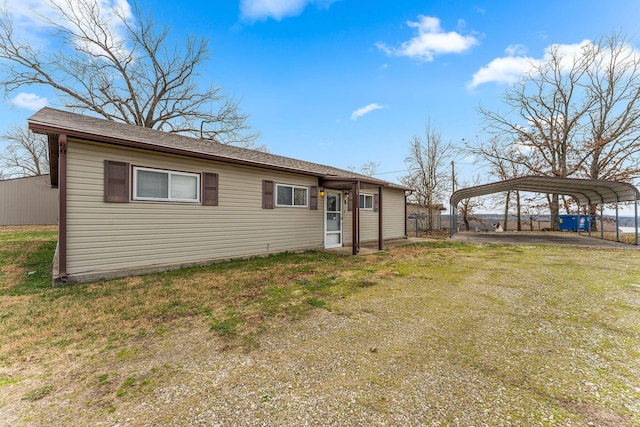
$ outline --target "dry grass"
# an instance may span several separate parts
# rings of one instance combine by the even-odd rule
[[[631,244],[635,244],[635,234],[633,233],[619,233],[617,237],[619,241],[624,243]],[[605,240],[616,241],[616,233],[614,232],[605,232],[604,234],[604,238]],[[598,231],[597,233],[598,237],[600,235]]]
[[[162,425],[568,425],[640,426],[640,260],[636,252],[548,246],[475,246],[442,241],[398,248],[362,258],[323,253],[289,254],[87,285],[53,289],[34,279],[28,253],[51,252],[50,238],[26,233],[22,244],[14,235],[11,250],[3,244],[0,266],[13,275],[0,276],[0,412],[6,425],[75,425],[79,424]]]

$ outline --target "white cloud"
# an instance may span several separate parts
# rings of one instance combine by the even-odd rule
[[[580,56],[586,51],[592,52],[595,48],[592,41],[585,40],[575,44],[552,44],[546,48],[542,57],[538,59],[526,55],[526,48],[521,45],[510,45],[505,50],[506,56],[494,59],[488,64],[480,68],[473,76],[467,86],[470,90],[482,84],[494,82],[494,83],[511,84],[515,82],[534,68],[551,61],[553,57],[560,58],[558,70],[572,70],[575,62],[580,60]],[[625,54],[620,56],[627,58],[631,61],[640,59],[640,53],[631,46],[625,46]],[[607,49],[601,49],[596,59],[604,63],[611,62],[611,51]]]
[[[419,15],[417,22],[407,21],[407,25],[417,31],[416,35],[396,48],[390,47],[383,43],[377,43],[376,46],[389,55],[406,56],[411,58],[429,62],[433,61],[434,57],[441,54],[462,53],[479,43],[475,37],[469,35],[465,36],[457,32],[446,32],[442,30],[439,18]],[[464,26],[464,21],[458,22],[458,26]]]
[[[285,18],[300,15],[308,4],[314,4],[319,8],[328,8],[335,0],[241,0],[240,7],[241,17],[246,20],[251,21],[264,20],[271,18],[279,21]]]
[[[37,95],[32,93],[27,93],[21,92],[11,99],[12,104],[19,107],[28,109],[36,111],[44,107],[48,104],[48,99]]]
[[[513,44],[515,45],[510,45],[505,49],[505,53],[509,56],[522,56],[526,54],[527,50],[525,46],[520,44]]]
[[[367,105],[354,111],[351,116],[351,120],[356,120],[372,111],[379,109],[383,109],[384,107],[376,103],[372,103],[372,104]]]
[[[473,75],[472,80],[468,85],[468,89],[473,89],[482,84],[492,82],[510,84],[514,83],[524,74],[531,70],[532,66],[538,61],[529,57],[515,57],[510,56],[493,59],[488,65],[483,67]]]

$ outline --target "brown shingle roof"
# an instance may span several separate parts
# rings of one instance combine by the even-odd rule
[[[29,128],[35,132],[49,134],[63,134],[96,141],[188,156],[249,165],[259,167],[293,172],[333,179],[356,180],[376,185],[404,188],[398,185],[334,167],[324,165],[272,154],[190,137],[73,113],[45,107],[29,118]]]

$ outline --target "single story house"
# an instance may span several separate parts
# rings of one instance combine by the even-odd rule
[[[28,177],[0,180],[0,226],[13,225],[57,225],[58,205],[58,189],[51,186],[49,175],[42,175]]]
[[[406,196],[408,188],[344,170],[271,154],[47,108],[43,108],[28,119],[31,131],[48,135],[52,186],[59,187],[59,240],[54,263],[54,282],[81,282],[139,274],[213,262],[219,260],[281,252],[351,246],[353,255],[358,253],[361,242],[375,241],[382,250],[384,240],[406,238]]]

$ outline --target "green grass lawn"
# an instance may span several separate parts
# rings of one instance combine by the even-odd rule
[[[55,228],[14,228],[0,228],[0,410],[7,425],[123,423],[127,425],[192,424],[207,407],[222,425],[242,424],[246,419],[269,425],[292,425],[304,402],[325,413],[314,424],[335,425],[364,425],[356,420],[368,420],[367,425],[568,425],[640,426],[640,252],[629,250],[599,250],[571,247],[476,245],[437,240],[356,257],[320,252],[279,255],[123,279],[63,287],[51,287],[50,269],[56,240]],[[167,390],[185,388],[184,398],[167,398]],[[285,341],[287,352],[273,346]]]

